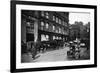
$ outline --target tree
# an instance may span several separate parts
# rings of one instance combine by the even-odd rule
[[[70,29],[69,35],[71,40],[75,40],[77,38],[81,39],[84,38],[88,38],[89,40],[90,34],[90,22],[86,23],[88,24],[83,25],[83,22],[77,22],[76,20],[76,22],[68,27],[70,28],[69,31]]]

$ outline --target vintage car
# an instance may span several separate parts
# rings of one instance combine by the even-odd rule
[[[75,59],[79,59],[80,57],[80,50],[81,52],[80,48],[86,45],[83,44],[75,41],[70,41],[69,44],[69,50],[67,52],[67,57]]]
[[[69,51],[67,51],[67,56],[70,57],[77,59],[81,58],[80,57],[80,51],[78,47],[75,47],[74,45],[70,47]]]
[[[86,49],[86,44],[84,43],[71,42],[70,45],[69,50],[67,52],[67,57],[76,59],[80,59],[81,57],[81,52],[85,47]]]

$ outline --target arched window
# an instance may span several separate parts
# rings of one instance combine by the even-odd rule
[[[41,20],[41,28],[43,31],[44,24],[43,20],[42,22]]]
[[[50,28],[49,27],[49,24],[47,22],[46,24],[46,29]]]
[[[59,33],[61,33],[61,28],[59,28]]]
[[[58,17],[56,17],[56,23],[58,23]]]
[[[55,26],[53,24],[53,30],[55,30]]]

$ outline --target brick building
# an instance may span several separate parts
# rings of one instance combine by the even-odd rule
[[[24,42],[32,41],[36,42],[41,41],[51,41],[56,39],[59,40],[67,41],[69,32],[69,27],[68,29],[69,25],[69,12],[62,12],[46,11],[42,11],[26,10],[22,10],[21,13],[21,41],[26,41]]]

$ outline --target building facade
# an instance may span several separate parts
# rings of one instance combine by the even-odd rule
[[[56,39],[57,40],[67,41],[68,40],[69,30],[69,12],[62,12],[46,11],[40,11],[26,10],[22,10],[21,13],[21,41],[29,42],[30,41],[38,42],[45,41],[51,41]]]

